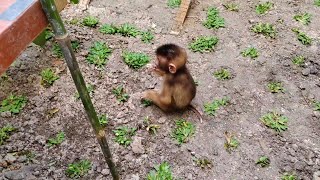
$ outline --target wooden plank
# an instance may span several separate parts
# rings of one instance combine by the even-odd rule
[[[192,0],[182,0],[180,7],[175,20],[176,21],[174,26],[173,29],[172,33],[175,34],[179,34],[179,33],[183,26],[183,24],[185,20],[190,7],[191,1]]]

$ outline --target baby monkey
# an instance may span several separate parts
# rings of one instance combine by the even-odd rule
[[[196,94],[196,85],[189,71],[186,66],[187,58],[187,54],[184,48],[178,46],[174,44],[165,44],[157,48],[156,53],[157,58],[156,63],[152,70],[158,75],[163,77],[163,84],[162,91],[158,92],[154,90],[149,90],[145,92],[143,99],[151,100],[154,104],[164,111],[167,112],[171,112],[180,110],[184,110],[189,108],[195,112],[202,123],[202,118],[200,112],[190,104]]]

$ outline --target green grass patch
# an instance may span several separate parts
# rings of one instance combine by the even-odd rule
[[[141,104],[145,107],[151,106],[153,103],[151,100],[142,99],[141,102]]]
[[[269,82],[267,86],[268,90],[272,93],[277,93],[282,92],[282,94],[285,90],[281,82],[273,81],[271,82]]]
[[[96,27],[99,22],[99,19],[93,16],[89,16],[85,17],[82,21],[82,24],[85,26],[92,27]]]
[[[232,78],[232,74],[231,73],[228,69],[222,68],[221,68],[217,70],[213,73],[213,76],[219,80],[228,80]]]
[[[261,166],[262,167],[266,167],[270,165],[270,159],[268,157],[264,156],[260,157],[256,162],[256,164]]]
[[[227,132],[225,132],[226,141],[224,145],[224,146],[227,151],[227,152],[232,153],[230,152],[238,148],[240,144],[239,142],[234,135],[230,134]]]
[[[54,43],[52,48],[53,56],[60,58],[64,57],[63,56],[62,50],[58,43]],[[72,40],[71,42],[71,46],[74,51],[77,52],[80,47],[80,42],[77,40]]]
[[[176,8],[180,6],[181,4],[181,0],[167,0],[167,3],[168,7],[172,8]]]
[[[10,125],[7,125],[3,127],[0,129],[0,145],[3,145],[4,144],[6,140],[8,140],[10,136],[16,129],[15,127],[14,129],[14,127]]]
[[[109,46],[106,43],[102,42],[101,42],[97,41],[99,42],[94,42],[93,46],[90,48],[88,56],[86,58],[87,62],[94,65],[95,66],[99,69],[103,69],[107,62],[108,61],[108,57],[111,55],[112,51]]]
[[[320,101],[316,101],[315,103],[314,101],[314,110],[316,111],[320,111]]]
[[[277,132],[282,132],[288,129],[287,122],[288,122],[288,118],[285,116],[273,111],[274,112],[270,112],[262,116],[260,120],[268,127],[276,131]]]
[[[109,117],[105,114],[101,115],[99,115],[98,118],[100,125],[105,126],[107,125],[109,121]]]
[[[91,162],[87,160],[80,160],[82,161],[72,163],[68,165],[68,168],[66,170],[66,175],[70,178],[76,179],[81,177],[85,176],[92,167]]]
[[[281,180],[297,180],[298,179],[296,175],[292,173],[287,173],[287,172],[283,174],[281,178]]]
[[[27,97],[23,96],[18,96],[11,94],[8,97],[1,102],[0,111],[1,112],[10,112],[14,114],[18,114],[25,106],[27,102]]]
[[[227,106],[229,103],[229,99],[227,97],[223,97],[225,98],[213,100],[212,102],[207,102],[209,103],[204,104],[204,111],[207,115],[212,116],[214,116],[215,115],[217,110],[221,107]]]
[[[161,164],[154,167],[154,170],[152,170],[148,173],[147,178],[147,180],[172,180],[174,179],[172,173],[170,165],[166,162],[161,163]]]
[[[225,19],[219,15],[219,12],[217,8],[215,7],[209,7],[208,11],[207,12],[207,18],[203,23],[203,25],[209,29],[218,29],[224,27],[225,27]]]
[[[65,133],[61,131],[62,132],[60,132],[53,138],[48,139],[48,144],[50,147],[60,145],[65,139]]]
[[[196,129],[195,125],[190,122],[187,121],[183,119],[179,119],[181,120],[176,121],[176,127],[173,131],[171,135],[178,143],[178,144],[182,144],[188,142],[189,138],[191,138],[194,134]]]
[[[309,25],[311,23],[311,19],[312,15],[308,13],[300,13],[302,14],[298,14],[293,17],[294,19],[295,20],[303,24],[304,25]]]
[[[239,10],[239,6],[237,4],[233,3],[226,3],[228,4],[223,4],[223,5],[227,10],[232,11],[238,12]]]
[[[273,40],[276,36],[276,27],[275,29],[274,25],[267,23],[260,23],[262,22],[255,24],[252,28],[251,30],[256,33],[258,34],[262,34],[267,37],[273,38]]]
[[[117,33],[119,33],[123,36],[131,37],[135,37],[139,35],[140,34],[140,30],[136,27],[135,26],[128,23],[126,23],[122,24],[119,28],[118,26]]]
[[[116,128],[116,130],[113,130],[115,137],[115,142],[120,143],[118,144],[126,146],[130,145],[133,140],[132,139],[132,138],[135,134],[137,129],[135,128],[130,128],[123,126],[121,127]]]
[[[150,62],[150,57],[147,55],[143,53],[135,52],[124,52],[122,55],[122,57],[124,61],[129,67],[134,69],[138,69],[144,66],[148,63]]]
[[[318,6],[319,8],[320,6],[320,0],[314,0],[314,5]]]
[[[307,35],[303,32],[298,29],[295,28],[291,30],[296,33],[298,40],[304,45],[311,45],[312,41],[312,39]]]
[[[45,37],[46,41],[51,40],[54,36],[54,34],[52,30],[48,28],[46,28],[45,33]]]
[[[145,31],[140,33],[141,39],[142,42],[146,43],[150,43],[154,38],[154,36],[152,32],[150,31]]]
[[[297,56],[293,58],[292,63],[298,66],[302,66],[305,62],[305,57],[300,55],[301,56]]]
[[[212,163],[209,159],[205,158],[198,158],[200,159],[196,159],[194,160],[197,166],[203,169],[208,168],[212,168]]]
[[[250,47],[246,49],[241,52],[242,56],[245,57],[251,57],[249,58],[254,59],[258,57],[259,55],[259,53],[257,49],[253,47]]]
[[[214,48],[218,42],[220,40],[217,37],[213,36],[203,36],[196,38],[194,41],[189,44],[189,49],[193,51],[194,52],[202,52],[200,53],[206,52],[210,52],[214,50]]]
[[[117,33],[118,29],[115,25],[111,24],[105,24],[101,26],[99,30],[99,32],[101,32],[103,34],[112,34],[112,35]]]
[[[125,102],[131,97],[127,94],[126,93],[122,85],[121,85],[117,87],[112,90],[112,92],[116,97],[119,102]]]
[[[271,10],[272,6],[273,8],[273,3],[269,2],[265,2],[265,3],[258,4],[256,7],[256,13],[261,15],[266,13]]]
[[[59,76],[54,73],[52,69],[48,68],[47,68],[43,70],[42,70],[40,74],[41,76],[41,85],[43,85],[45,87],[51,87],[49,86],[53,85],[54,82],[59,79]]]

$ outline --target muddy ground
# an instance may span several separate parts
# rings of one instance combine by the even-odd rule
[[[320,170],[320,113],[314,110],[312,102],[320,99],[320,56],[319,51],[320,7],[313,5],[313,0],[292,0],[274,1],[275,7],[263,17],[256,14],[254,8],[259,0],[233,1],[239,5],[239,12],[232,12],[225,9],[220,1],[199,0],[193,3],[182,33],[177,36],[169,34],[177,9],[169,9],[164,1],[156,0],[134,0],[129,1],[111,0],[93,0],[86,12],[78,12],[75,6],[70,6],[62,12],[63,19],[69,21],[74,18],[80,19],[88,14],[99,17],[100,24],[107,23],[121,24],[128,22],[142,29],[151,29],[156,34],[152,45],[144,44],[140,39],[124,37],[117,35],[103,35],[96,29],[68,23],[66,25],[71,37],[81,42],[81,48],[76,54],[86,82],[95,85],[93,101],[98,113],[109,114],[110,122],[106,130],[113,157],[119,168],[122,179],[144,179],[153,166],[165,161],[171,165],[174,176],[181,179],[209,180],[213,179],[222,180],[232,179],[239,180],[249,180],[253,179],[270,180],[279,179],[284,172],[294,172],[300,179],[309,180]],[[40,85],[40,73],[43,68],[56,66],[57,59],[52,56],[52,42],[48,42],[44,49],[31,44],[7,71],[9,79],[1,82],[0,102],[10,93],[23,94],[29,98],[28,103],[20,114],[12,116],[1,114],[0,126],[10,124],[18,129],[4,145],[0,146],[0,162],[12,161],[6,166],[0,166],[0,179],[66,179],[65,170],[68,164],[80,159],[88,159],[93,163],[93,167],[83,179],[112,179],[80,101],[74,99],[75,87],[68,70],[63,71],[52,87],[46,89]],[[205,116],[202,125],[192,112],[179,113],[167,115],[154,106],[143,108],[138,98],[145,89],[160,87],[158,78],[148,72],[147,66],[139,70],[132,70],[121,59],[122,50],[127,49],[146,53],[153,57],[155,48],[164,43],[173,42],[186,48],[192,40],[201,35],[216,35],[220,40],[214,51],[209,53],[194,53],[188,50],[189,60],[188,66],[193,76],[199,83],[197,95],[193,103],[203,111],[203,103],[227,96],[232,100],[229,105],[217,111],[216,116]],[[102,74],[84,60],[89,48],[95,40],[102,40],[112,47],[113,52]],[[121,125],[139,128],[134,138],[137,141],[141,140],[143,149],[135,154],[132,150],[132,146],[123,147],[113,141],[114,136],[111,131]],[[180,146],[169,136],[177,120],[181,117],[196,124],[196,135],[187,143]],[[275,110],[288,117],[288,130],[279,135],[264,125],[258,119],[271,110]],[[201,25],[206,16],[206,11],[209,6],[217,7],[226,21],[226,27],[218,30],[210,30]],[[249,30],[255,22],[267,22],[275,24],[278,32],[276,40],[257,35]],[[224,148],[225,138],[224,131],[233,132],[240,143],[240,147],[230,154]],[[235,78],[225,81],[219,81],[211,74],[222,65],[233,69]],[[111,91],[118,85],[123,85],[130,96],[129,101],[120,105]],[[298,27],[314,39],[311,46],[303,46],[290,29]],[[60,131],[66,132],[66,139],[60,146],[49,148],[45,141]],[[157,134],[151,136],[143,127],[143,119],[148,115],[153,123],[162,125]],[[271,80],[281,81],[284,85],[285,93],[271,94],[265,86]],[[240,52],[251,45],[259,49],[261,55],[255,60],[242,57]],[[299,12],[307,12],[313,15],[310,25],[306,26],[293,20],[293,16]],[[202,169],[195,164],[193,157],[200,158],[205,157],[212,161],[212,169]],[[270,157],[271,163],[269,167],[263,169],[254,163],[262,155]],[[290,60],[297,55],[304,55],[307,60],[303,67],[294,66]],[[48,111],[54,108],[61,110],[52,117],[48,117]],[[34,153],[35,157],[26,159],[26,151]]]

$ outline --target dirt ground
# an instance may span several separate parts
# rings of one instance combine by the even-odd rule
[[[280,179],[284,172],[294,172],[300,179],[311,180],[320,170],[320,112],[314,111],[312,101],[320,101],[320,51],[319,47],[320,7],[313,5],[313,0],[292,0],[274,1],[275,7],[265,15],[257,15],[254,9],[259,0],[233,1],[239,5],[239,12],[232,12],[225,9],[220,1],[198,0],[193,3],[182,33],[177,36],[169,34],[177,9],[170,9],[164,1],[156,0],[133,0],[129,1],[113,0],[93,0],[86,12],[78,12],[75,6],[70,6],[62,12],[63,19],[69,21],[73,18],[81,18],[90,15],[99,17],[100,25],[106,23],[122,24],[128,22],[142,29],[151,29],[156,34],[152,45],[143,43],[139,38],[130,38],[117,35],[103,35],[97,29],[76,25],[66,24],[71,37],[81,42],[81,49],[75,54],[86,82],[95,85],[93,102],[98,113],[109,114],[110,122],[106,129],[108,141],[115,161],[120,171],[121,179],[130,180],[144,179],[150,170],[157,164],[166,161],[171,165],[174,176],[181,179],[211,180],[249,180],[253,179],[269,180]],[[0,165],[8,154],[15,153],[13,163],[9,166],[0,166],[0,179],[66,179],[65,170],[68,165],[78,159],[88,159],[93,163],[93,167],[83,179],[112,179],[86,116],[82,104],[74,98],[75,87],[67,69],[60,74],[60,79],[55,82],[52,87],[46,89],[40,85],[40,73],[42,69],[53,66],[57,59],[52,56],[51,45],[49,41],[44,49],[31,44],[7,71],[9,79],[0,81],[0,102],[10,93],[26,95],[29,99],[27,105],[19,115],[6,117],[2,114],[0,122],[1,127],[9,123],[18,129],[5,144],[0,146]],[[192,40],[201,35],[215,35],[220,39],[214,52],[206,53],[194,53],[188,50],[189,61],[188,66],[193,76],[199,83],[196,97],[193,103],[203,111],[203,104],[228,95],[231,101],[230,105],[217,111],[216,116],[205,116],[202,125],[193,112],[178,113],[167,115],[154,106],[143,108],[139,99],[144,90],[151,88],[159,88],[160,84],[157,77],[147,71],[147,66],[139,70],[132,70],[121,60],[121,52],[125,49],[147,53],[152,57],[157,46],[171,42],[186,47]],[[114,50],[100,78],[99,71],[84,61],[90,47],[95,40],[105,41]],[[132,146],[126,147],[114,143],[112,130],[121,125],[140,128],[133,139],[142,141],[143,151],[133,154]],[[187,143],[180,146],[171,138],[170,134],[175,125],[175,121],[181,117],[196,124],[196,135]],[[288,117],[288,130],[278,135],[259,121],[260,117],[273,109]],[[206,11],[210,5],[217,7],[226,21],[226,27],[218,30],[210,30],[203,26],[202,22],[206,17]],[[251,26],[257,22],[267,22],[275,24],[278,33],[276,39],[270,39],[250,31]],[[224,131],[233,132],[240,143],[240,147],[230,154],[224,148],[225,138]],[[226,81],[219,81],[211,75],[220,66],[231,68],[235,77]],[[119,104],[111,92],[113,88],[122,84],[130,96],[128,103]],[[298,27],[314,39],[311,46],[303,46],[290,29]],[[49,148],[45,141],[60,131],[66,132],[66,139],[60,146]],[[161,125],[157,135],[151,135],[142,127],[145,116],[149,116],[152,122]],[[285,93],[272,94],[267,90],[266,85],[271,80],[283,81]],[[240,52],[251,45],[260,50],[260,55],[255,61],[241,56]],[[293,16],[299,12],[309,12],[312,16],[311,24],[307,26],[293,20]],[[202,169],[195,164],[193,157],[200,158],[205,157],[211,160],[213,165],[211,169]],[[262,155],[270,156],[271,164],[266,168],[261,168],[254,163]],[[290,60],[297,55],[304,55],[307,61],[303,67],[294,66]],[[30,151],[36,155],[32,160],[26,161],[23,151]],[[59,112],[49,119],[47,111],[54,108],[60,108]]]

